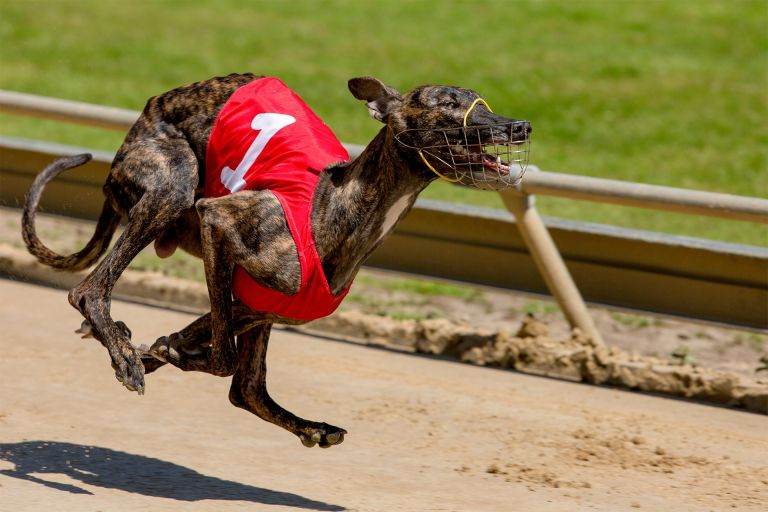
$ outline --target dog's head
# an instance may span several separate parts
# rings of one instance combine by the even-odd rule
[[[356,98],[367,102],[370,115],[388,126],[398,143],[409,150],[415,162],[448,181],[477,188],[496,190],[514,185],[521,179],[527,165],[530,152],[530,122],[506,117],[494,113],[478,93],[465,88],[445,86],[420,86],[404,95],[373,77],[360,77],[349,80],[349,89]]]

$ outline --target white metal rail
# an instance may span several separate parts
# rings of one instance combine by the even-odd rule
[[[768,223],[768,199],[692,190],[552,172],[538,172],[527,176],[520,186],[520,191],[526,194],[557,196],[575,199],[618,204],[656,210],[671,211],[763,223]],[[138,112],[125,109],[95,105],[16,92],[0,90],[0,112],[37,117],[104,128],[123,132],[130,128],[139,116]],[[358,155],[365,146],[350,144],[345,144],[353,157]]]

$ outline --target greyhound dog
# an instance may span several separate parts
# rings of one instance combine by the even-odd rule
[[[531,124],[495,114],[476,92],[462,87],[420,86],[404,95],[373,77],[352,78],[347,85],[355,98],[366,102],[370,115],[385,125],[358,158],[350,161],[328,128],[278,80],[249,74],[234,74],[183,86],[150,99],[117,152],[103,190],[106,197],[94,234],[83,250],[65,257],[47,248],[36,235],[34,219],[44,186],[58,174],[89,161],[89,154],[57,159],[38,175],[28,193],[22,220],[22,233],[29,251],[41,262],[59,270],[78,271],[94,265],[106,251],[122,217],[127,217],[125,228],[110,251],[87,277],[69,292],[69,302],[86,318],[79,332],[97,338],[108,351],[118,380],[131,391],[144,392],[144,375],[165,364],[220,376],[233,376],[229,397],[231,403],[295,434],[305,446],[328,447],[343,442],[345,429],[299,418],[272,401],[266,389],[266,350],[273,323],[297,324],[332,312],[345,294],[362,264],[411,208],[418,194],[436,178],[480,188],[497,189],[515,184],[526,161]],[[152,241],[158,256],[168,257],[178,248],[203,259],[212,310],[176,333],[159,338],[150,348],[132,346],[128,326],[110,317],[112,287],[134,257]],[[301,167],[300,179],[313,182],[297,215],[276,184],[246,188],[244,177],[261,158],[271,169]],[[280,300],[298,296],[310,278],[324,291],[327,305],[299,303],[297,310],[259,306],[261,297],[276,293]],[[306,122],[313,130],[301,139],[309,161],[281,163],[281,155],[294,154],[293,148],[270,150],[279,132],[287,132]],[[240,137],[245,147],[211,164],[212,139],[231,140]],[[270,112],[253,115],[237,105],[247,89],[251,97],[267,101]],[[246,126],[233,136],[220,126],[223,118],[240,116]],[[255,307],[238,292],[238,283],[247,281],[257,288]],[[304,253],[316,254],[313,270],[307,270]],[[293,105],[290,115],[279,111],[286,102]],[[207,194],[209,184],[220,193]],[[301,247],[296,233],[305,233]]]

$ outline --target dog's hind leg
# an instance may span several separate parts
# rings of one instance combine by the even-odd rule
[[[195,188],[198,182],[197,159],[188,144],[181,138],[137,141],[123,146],[116,157],[104,191],[128,209],[128,221],[125,229],[110,252],[81,283],[71,290],[68,301],[79,310],[90,324],[93,335],[108,349],[116,376],[128,389],[144,393],[144,369],[140,356],[131,344],[126,329],[121,329],[110,316],[111,293],[116,281],[134,257],[160,233],[174,223],[181,213],[193,205]]]
[[[346,430],[324,423],[310,421],[300,418],[278,405],[269,395],[266,386],[266,356],[271,327],[271,323],[254,327],[238,336],[239,365],[233,378],[229,394],[230,401],[236,406],[244,409],[271,423],[281,427],[298,436],[304,446],[311,447],[318,443],[323,449],[343,442]]]

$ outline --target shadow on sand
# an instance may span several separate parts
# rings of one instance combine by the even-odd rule
[[[38,483],[56,490],[78,494],[94,494],[86,489],[70,484],[48,481],[36,475],[43,474],[63,474],[88,485],[125,491],[152,497],[168,498],[183,501],[216,500],[237,500],[272,505],[281,505],[319,511],[343,511],[343,507],[309,499],[296,494],[267,489],[204,475],[186,467],[154,458],[117,451],[107,448],[49,441],[28,441],[11,444],[0,444],[0,460],[15,464],[14,470],[0,470],[1,475]]]

